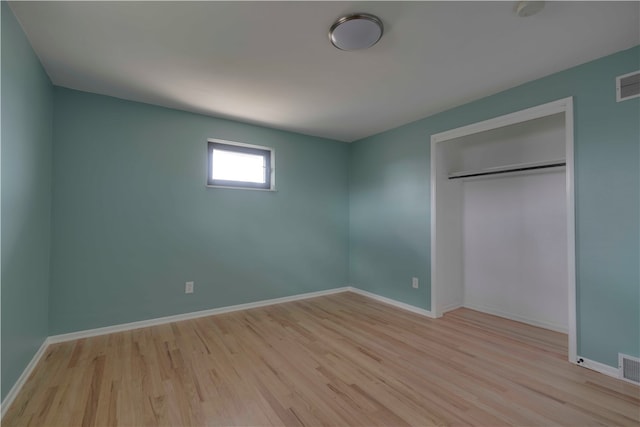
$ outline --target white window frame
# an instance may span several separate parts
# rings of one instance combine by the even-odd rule
[[[206,186],[210,188],[221,188],[245,190],[270,191],[276,191],[275,186],[275,150],[270,147],[225,140],[208,138],[207,141],[207,171]],[[269,152],[269,169],[267,178],[268,182],[266,187],[262,187],[254,184],[240,181],[234,181],[238,184],[233,184],[229,183],[224,185],[216,184],[212,183],[211,173],[213,144],[218,144],[227,146],[243,148],[252,150]],[[243,152],[239,150],[237,152]]]

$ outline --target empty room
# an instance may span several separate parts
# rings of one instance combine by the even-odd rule
[[[429,426],[433,425],[522,426],[640,426],[640,2],[498,2],[1,1],[1,218],[0,394],[2,426]]]

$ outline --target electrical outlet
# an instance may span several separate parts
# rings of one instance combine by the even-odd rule
[[[417,277],[413,277],[412,280],[412,287],[416,289],[419,288],[419,281]]]
[[[194,292],[194,282],[192,281],[190,281],[185,283],[185,294],[190,294]]]

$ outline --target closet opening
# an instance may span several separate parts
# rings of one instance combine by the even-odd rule
[[[465,307],[568,334],[568,355],[571,362],[576,363],[575,227],[573,165],[573,99],[567,98],[553,102],[433,135],[431,142],[431,312],[436,317],[456,308]]]

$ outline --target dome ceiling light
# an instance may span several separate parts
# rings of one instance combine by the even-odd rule
[[[377,43],[383,35],[383,25],[381,20],[376,16],[365,14],[352,14],[337,19],[331,27],[329,33],[329,37],[333,45],[340,50],[349,51],[369,48]]]

